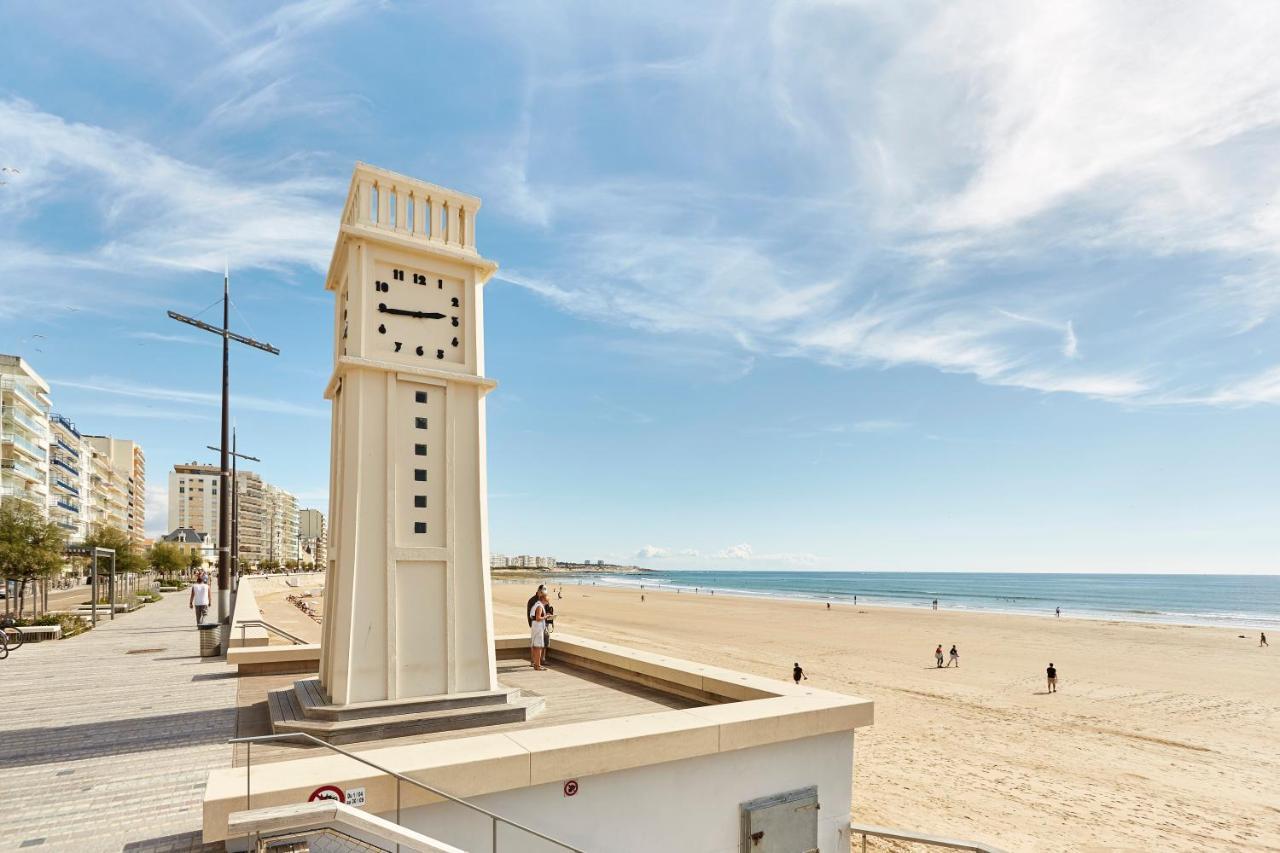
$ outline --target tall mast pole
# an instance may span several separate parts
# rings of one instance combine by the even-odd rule
[[[231,514],[229,456],[229,342],[229,268],[224,267],[224,288],[222,352],[221,436],[220,447],[220,505],[219,522],[218,617],[220,623],[226,624],[229,620],[230,604],[230,518]]]
[[[232,546],[232,557],[236,582],[238,585],[240,572],[239,551],[238,481],[237,474],[237,462],[239,457],[236,451],[236,433],[233,429],[232,436],[232,536],[231,542]]]

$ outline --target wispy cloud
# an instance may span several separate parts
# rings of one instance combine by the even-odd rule
[[[818,557],[812,554],[791,552],[771,553],[757,553],[750,543],[740,543],[707,553],[692,548],[676,549],[662,546],[646,545],[635,552],[634,559],[649,561],[680,560],[702,562],[740,564],[758,563],[791,566],[812,565],[818,563]]]
[[[66,388],[128,398],[153,400],[179,405],[219,406],[222,399],[218,394],[135,384],[131,381],[112,378],[92,377],[86,380],[62,379],[49,379],[51,385]],[[330,414],[323,409],[299,405],[282,400],[256,397],[237,393],[234,399],[235,406],[253,411],[309,417],[326,418]]]

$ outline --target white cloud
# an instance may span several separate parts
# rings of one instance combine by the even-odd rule
[[[636,552],[635,557],[639,559],[660,559],[670,557],[672,553],[670,549],[658,546],[650,545],[645,545]]]
[[[61,198],[73,187],[83,213],[94,215],[103,238],[93,248],[70,256],[72,263],[112,270],[183,268],[220,271],[228,257],[236,268],[281,268],[296,264],[323,271],[332,246],[335,212],[344,188],[338,176],[321,180],[298,176],[254,180],[226,175],[170,157],[141,140],[100,127],[68,122],[21,100],[0,100],[0,159],[25,164],[14,191],[0,194],[0,211],[18,222],[37,211],[44,202]],[[61,263],[67,259],[46,249],[43,258]]]
[[[50,379],[50,385],[130,398],[154,400],[178,406],[183,405],[219,406],[221,402],[220,394],[136,384],[130,381],[106,377],[91,377],[84,381],[67,379]],[[327,418],[330,414],[324,409],[299,405],[278,399],[263,398],[237,393],[233,398],[235,407],[256,411],[280,414]]]

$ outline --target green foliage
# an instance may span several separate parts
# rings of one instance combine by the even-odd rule
[[[204,567],[204,559],[201,553],[195,549],[189,552],[188,563],[188,568],[194,571]]]
[[[183,555],[177,547],[171,544],[161,542],[152,546],[148,556],[151,568],[162,577],[167,577],[180,573],[185,566]]]
[[[95,525],[84,544],[90,547],[115,549],[117,574],[126,573],[141,573],[147,571],[147,561],[137,550],[125,532],[117,528],[105,525]],[[104,568],[100,559],[99,569]]]
[[[23,581],[24,585],[28,581],[53,576],[61,571],[64,561],[65,538],[60,528],[46,519],[34,503],[20,499],[6,499],[0,506],[0,577]]]

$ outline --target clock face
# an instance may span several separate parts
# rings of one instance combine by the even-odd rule
[[[427,366],[443,362],[460,364],[464,362],[463,334],[464,330],[463,281],[410,267],[379,262],[374,264],[370,318],[372,328],[370,351],[400,361]]]

